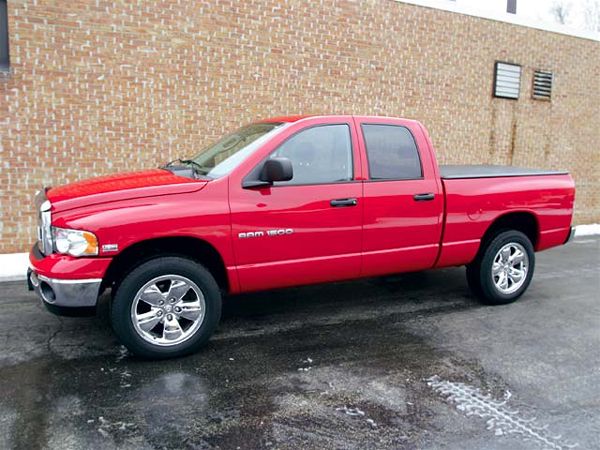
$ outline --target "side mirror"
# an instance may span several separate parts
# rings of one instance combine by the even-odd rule
[[[292,163],[288,158],[278,157],[277,158],[267,159],[264,164],[259,177],[260,181],[271,183],[281,181],[290,181],[293,177],[293,172]]]

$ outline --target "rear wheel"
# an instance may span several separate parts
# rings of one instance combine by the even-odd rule
[[[535,263],[535,255],[532,243],[526,235],[516,230],[508,230],[499,232],[485,243],[480,253],[474,262],[467,266],[467,281],[472,291],[485,303],[495,305],[511,303],[518,299],[527,289],[532,279]]]
[[[209,272],[199,264],[188,259],[179,257],[164,257],[151,260],[139,266],[126,276],[117,289],[111,309],[111,319],[114,331],[125,346],[134,353],[142,357],[154,359],[176,357],[194,352],[207,342],[219,322],[221,310],[221,296],[217,283]]]

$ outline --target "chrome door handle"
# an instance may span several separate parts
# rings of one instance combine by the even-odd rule
[[[335,199],[330,201],[330,205],[333,207],[339,207],[356,206],[358,202],[356,198],[347,198],[345,199]]]
[[[421,193],[423,194],[418,194],[414,195],[413,199],[416,201],[429,201],[434,200],[435,196],[434,193]]]

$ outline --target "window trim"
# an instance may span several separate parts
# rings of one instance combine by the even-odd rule
[[[0,61],[0,73],[6,73],[10,72],[10,66],[11,68],[10,59],[10,42],[9,28],[8,5],[8,0],[0,0],[0,4],[4,10],[5,17],[6,23],[5,22],[6,28],[6,62]]]
[[[373,182],[403,181],[424,180],[424,173],[421,155],[421,150],[411,130],[407,126],[395,124],[375,122],[361,122],[361,131],[364,145],[366,162],[367,161],[368,179],[364,181]],[[382,126],[386,126],[406,129],[414,142],[420,169],[420,177],[390,178],[372,178],[370,161],[369,156],[369,151],[367,147],[367,140],[364,131],[364,125],[368,126],[371,125]]]
[[[296,131],[287,137],[254,167],[242,180],[242,185],[248,181],[253,181],[258,178],[258,175],[267,159],[282,146],[295,136],[305,131],[315,128],[321,127],[345,125],[348,129],[350,142],[351,164],[351,169],[352,179],[343,181],[339,181],[316,183],[286,184],[273,184],[263,187],[272,188],[299,187],[304,186],[312,186],[333,185],[354,183],[361,182],[355,178],[355,158],[354,152],[355,148],[352,136],[352,125],[348,122],[333,122],[331,123],[325,123],[310,125]]]

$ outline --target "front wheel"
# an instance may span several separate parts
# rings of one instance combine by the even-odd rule
[[[467,280],[471,289],[484,303],[494,305],[506,304],[516,301],[527,289],[532,279],[535,263],[535,255],[532,243],[526,235],[516,230],[501,231],[487,242],[474,262],[467,266]]]
[[[117,289],[111,309],[111,320],[113,328],[121,342],[133,353],[146,358],[157,359],[181,356],[196,351],[210,338],[219,321],[221,312],[221,297],[219,287],[210,272],[197,263],[188,259],[179,257],[161,257],[149,261],[134,269],[122,282]]]

